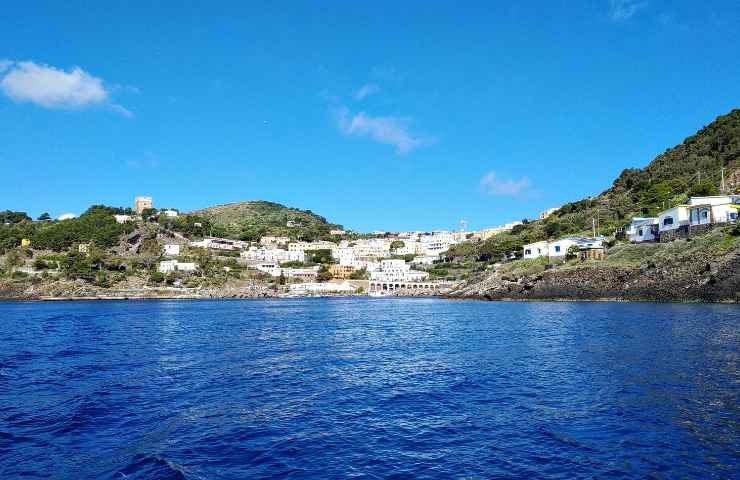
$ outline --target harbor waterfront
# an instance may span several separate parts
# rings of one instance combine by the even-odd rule
[[[449,301],[437,298],[386,298],[346,297],[293,299],[94,302],[0,302],[0,478],[434,478],[732,478],[738,475],[740,395],[738,365],[740,310],[739,306],[635,303]]]

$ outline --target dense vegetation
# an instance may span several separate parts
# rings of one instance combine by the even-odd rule
[[[132,231],[134,227],[130,224],[118,224],[112,215],[99,206],[94,206],[78,218],[59,221],[48,221],[32,222],[28,220],[17,223],[0,225],[0,254],[4,254],[9,249],[17,247],[21,244],[22,239],[29,239],[34,249],[43,250],[50,250],[58,252],[70,248],[73,244],[92,242],[101,247],[108,248],[118,244],[120,236],[124,233]]]
[[[447,254],[450,259],[475,259],[481,261],[499,260],[502,255],[521,250],[523,245],[537,241],[556,238],[571,234],[590,234],[593,224],[597,225],[599,234],[610,235],[631,221],[632,217],[654,215],[660,211],[686,202],[689,196],[720,194],[721,182],[724,173],[725,191],[736,192],[740,186],[740,109],[736,109],[726,115],[721,116],[679,145],[665,151],[643,169],[635,168],[625,169],[609,189],[598,196],[565,204],[556,212],[545,220],[527,221],[510,232],[497,235],[483,242],[465,242],[452,248]]]
[[[225,237],[250,241],[257,241],[262,236],[266,235],[285,236],[294,239],[308,241],[322,239],[331,240],[330,230],[341,229],[341,225],[331,224],[323,217],[308,210],[301,210],[287,207],[277,203],[262,201],[249,201],[209,207],[193,213],[206,219]],[[288,227],[289,222],[293,225]]]

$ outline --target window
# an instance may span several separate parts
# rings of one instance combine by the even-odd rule
[[[529,255],[531,254],[531,250],[528,249],[524,251],[525,255]]]
[[[558,245],[556,246],[555,247],[555,252],[559,252],[558,253],[561,251],[561,247]]]
[[[701,213],[701,218],[703,219],[707,219],[708,217],[708,212],[707,210],[703,210]]]
[[[644,235],[643,230],[641,227],[638,231],[638,236],[642,237]]]
[[[737,212],[730,212],[729,214],[729,218],[733,220],[737,219],[738,217],[738,216]]]
[[[674,221],[672,217],[669,216],[669,217],[664,218],[663,223],[664,226],[671,225],[673,225]]]

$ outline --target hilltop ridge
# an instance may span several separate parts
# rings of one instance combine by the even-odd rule
[[[265,235],[285,236],[290,238],[313,239],[326,237],[332,229],[342,229],[341,225],[328,222],[326,218],[311,211],[288,207],[279,203],[261,200],[251,200],[247,201],[233,202],[208,207],[190,212],[190,214],[202,217],[224,230],[225,235],[232,238],[257,239]]]

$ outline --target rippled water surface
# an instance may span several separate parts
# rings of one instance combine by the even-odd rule
[[[188,301],[0,303],[0,478],[226,479],[230,478],[738,478],[740,457],[739,307],[610,303],[498,303],[411,299],[351,299],[347,298],[252,301]]]

